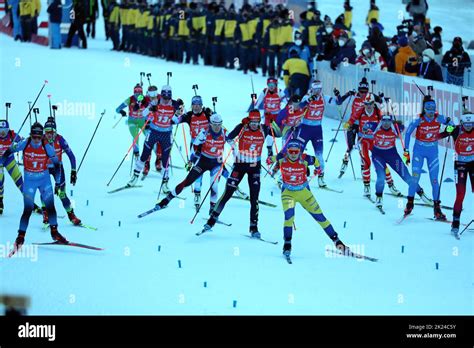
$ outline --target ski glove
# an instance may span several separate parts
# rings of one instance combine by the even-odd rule
[[[409,165],[410,163],[410,154],[408,150],[406,149],[405,149],[403,154],[403,158],[406,165]]]
[[[341,96],[340,95],[340,91],[338,89],[334,88],[333,91],[334,95],[337,97]]]
[[[185,168],[188,172],[192,169],[193,165],[194,164],[190,161],[188,161],[185,166]]]
[[[76,184],[77,180],[77,174],[76,170],[72,169],[71,172],[70,181],[73,186]]]
[[[268,158],[267,156],[266,162],[268,166],[270,166],[275,162],[276,158],[275,156],[269,156]]]
[[[449,125],[446,127],[446,130],[448,133],[452,133],[454,131],[455,127],[451,125]]]
[[[124,110],[120,110],[120,113],[122,117],[123,117],[127,116],[126,112]]]

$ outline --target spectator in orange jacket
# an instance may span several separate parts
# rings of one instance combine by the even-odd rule
[[[400,46],[396,55],[395,56],[395,72],[401,74],[411,76],[417,76],[417,73],[415,72],[410,73],[405,70],[405,66],[407,63],[415,65],[417,64],[417,55],[409,45],[408,47],[408,40],[406,36],[401,36],[398,42]]]

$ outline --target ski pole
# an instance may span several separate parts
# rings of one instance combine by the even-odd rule
[[[421,89],[417,83],[413,80],[412,81],[418,89],[423,96],[424,98],[425,94]]]
[[[186,136],[184,127],[184,123],[182,123],[182,133],[183,135],[185,148],[186,156],[187,161],[189,161],[189,157],[188,152]]]
[[[52,113],[51,100],[51,94],[49,94],[47,95],[49,104],[50,117],[52,117]]]
[[[253,108],[255,108],[255,104],[257,100],[257,95],[255,94],[254,87],[253,79],[252,75],[250,75],[252,89],[252,93],[251,96]]]
[[[118,124],[122,121],[122,117],[121,116],[116,124],[113,124],[115,125],[111,128],[115,129]]]
[[[167,85],[169,85],[170,76],[171,78],[172,76],[172,72],[167,72]]]
[[[38,122],[38,118],[37,116],[39,113],[39,108],[34,108],[33,111],[35,118],[35,122]]]
[[[5,104],[6,110],[6,117],[7,123],[9,118],[8,116],[10,107],[11,109],[11,104],[10,102],[6,102]]]
[[[351,94],[345,108],[344,112],[342,116],[336,132],[334,138],[335,140],[338,134],[343,121],[347,111],[347,109],[350,103],[352,98],[352,94]],[[332,149],[334,145],[335,141],[334,143],[333,141],[329,151],[328,155],[326,159],[326,162],[328,162],[328,160],[332,151]],[[340,111],[339,109],[339,113],[340,115]]]
[[[275,138],[273,127],[271,123],[269,127],[270,128],[274,144],[277,155],[279,153],[278,148],[276,141],[276,136]]]
[[[443,163],[441,176],[439,184],[439,189],[437,197],[438,202],[440,200],[441,186],[442,186],[444,173],[447,156],[448,148],[448,144],[450,144],[450,137],[448,137]],[[450,120],[449,116],[447,119],[447,122],[451,121]]]
[[[91,138],[87,147],[81,160],[76,173],[79,173],[79,171],[81,167],[86,155],[93,140],[95,136],[97,130],[106,111],[105,108],[104,110],[101,114],[101,116],[99,120]]]
[[[294,129],[293,129],[290,134],[287,138],[282,148],[282,150],[285,148],[288,143],[292,138],[294,131]],[[265,174],[264,178],[271,172],[267,171],[267,174]],[[276,165],[276,161],[275,164],[270,167],[269,170],[273,168],[274,165]]]
[[[130,151],[135,145],[141,133],[142,133],[149,121],[149,119],[147,119],[145,123],[133,140],[132,144],[128,150],[126,154],[120,163],[113,175],[109,181],[106,186],[109,186],[116,174],[120,168],[127,157]]]
[[[169,154],[167,162],[165,166],[164,172],[163,176],[165,176],[169,167],[171,159],[171,153],[173,146],[176,142],[175,143],[175,138],[178,126],[177,128],[176,126],[175,132],[173,136],[173,140],[171,144],[168,148],[164,149],[162,149],[162,153],[163,153],[169,149]],[[164,177],[161,183],[160,188],[158,193],[157,202],[159,202],[159,200],[164,182]]]
[[[214,113],[216,113],[216,108],[215,106],[217,101],[217,97],[212,97],[213,109]]]
[[[242,135],[245,128],[246,127],[243,127],[238,136],[234,141],[231,147],[219,170],[211,184],[206,194],[202,200],[190,222],[192,225],[194,221],[200,210],[211,190],[213,185],[220,176],[227,161],[230,155],[233,151],[236,144],[239,140]]]
[[[57,107],[56,105],[52,105],[53,115],[54,120],[56,120],[56,115]]]
[[[151,86],[151,82],[150,77],[151,77],[151,73],[147,73],[146,76],[149,84],[149,88]]]
[[[34,101],[32,106],[30,106],[29,110],[23,122],[20,127],[20,128],[17,133],[17,134],[21,134],[20,133],[26,121],[31,114],[32,108],[36,103],[40,95],[41,95],[44,88],[48,82],[49,81],[45,80],[43,85],[38,94],[35,100]]]
[[[474,220],[471,220],[467,225],[460,233],[461,236],[465,230],[466,231],[470,225],[474,222]]]
[[[403,148],[405,151],[405,148],[404,141],[399,128],[398,125],[397,120],[393,111],[393,108],[391,103],[391,99],[390,97],[386,97],[385,99],[386,103],[390,106],[391,113],[394,119],[394,124],[399,136]]]
[[[143,86],[143,77],[145,76],[145,72],[140,72],[140,86]]]
[[[30,125],[30,129],[32,125],[31,116],[31,112],[30,114],[29,121]],[[28,105],[29,103],[29,109],[31,110],[32,109],[31,104],[32,104],[29,100]]]
[[[197,84],[193,84],[192,87],[192,88],[194,92],[195,96],[197,96],[198,85]]]
[[[349,158],[353,174],[354,180],[356,180],[355,172],[352,160],[352,158],[350,152],[352,152],[348,149],[347,153],[348,153]],[[348,145],[347,133],[345,133],[346,142]]]

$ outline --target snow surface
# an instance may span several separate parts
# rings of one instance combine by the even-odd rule
[[[68,115],[58,115],[59,132],[64,135],[80,161],[103,108],[107,111],[78,177],[78,182],[72,190],[77,215],[87,224],[98,227],[98,231],[72,227],[65,218],[59,220],[59,229],[69,240],[106,248],[101,252],[58,246],[38,248],[37,258],[3,258],[4,249],[15,239],[22,208],[22,199],[10,178],[5,179],[5,209],[0,225],[0,293],[30,296],[32,302],[28,314],[59,314],[72,315],[95,314],[291,314],[431,314],[473,314],[473,231],[466,231],[459,242],[450,235],[450,225],[427,220],[432,214],[432,208],[416,207],[413,215],[400,225],[394,223],[402,214],[405,201],[386,195],[384,199],[386,215],[382,216],[372,204],[362,196],[362,183],[353,179],[350,169],[341,180],[337,176],[345,146],[344,136],[340,133],[326,168],[328,186],[345,190],[343,195],[318,189],[312,181],[312,190],[326,215],[344,242],[380,260],[376,263],[326,255],[325,249],[333,245],[320,227],[301,207],[297,209],[293,242],[293,264],[289,266],[281,255],[283,215],[278,188],[269,177],[263,178],[260,199],[278,204],[278,208],[260,207],[260,230],[264,238],[280,242],[277,246],[247,239],[249,203],[231,199],[220,217],[232,227],[217,224],[212,232],[199,237],[194,234],[201,229],[209,206],[207,201],[193,226],[189,223],[194,213],[191,189],[182,192],[187,201],[174,200],[168,209],[138,220],[136,215],[154,206],[161,181],[157,173],[152,172],[140,188],[109,195],[107,191],[126,183],[129,179],[130,161],[126,161],[109,188],[106,184],[132,142],[125,123],[111,129],[118,120],[114,114],[115,107],[131,93],[141,71],[152,73],[152,82],[160,86],[166,83],[166,71],[172,71],[173,94],[184,99],[188,108],[193,94],[191,86],[197,83],[206,105],[211,106],[211,96],[218,96],[217,110],[223,117],[226,128],[233,128],[245,114],[251,91],[250,78],[239,72],[200,66],[183,65],[131,54],[109,52],[109,44],[101,40],[89,41],[88,51],[76,49],[54,51],[32,44],[22,44],[0,34],[1,66],[0,102],[12,102],[10,122],[13,129],[18,129],[27,111],[27,101],[33,101],[45,78],[49,82],[37,104],[44,121],[48,113],[48,93],[55,104],[84,103],[95,111],[93,116],[79,110]],[[42,230],[41,216],[35,215],[31,217],[26,243],[51,241],[49,233]],[[474,196],[467,190],[462,220],[465,224],[474,218]],[[325,157],[328,153],[337,120],[324,119]],[[444,204],[453,205],[456,187],[452,183],[443,183],[441,198]],[[171,187],[183,179],[186,172],[175,169],[171,178]],[[453,178],[452,153],[448,153],[445,177]],[[263,88],[266,79],[253,75],[256,92]],[[406,194],[407,186],[394,174],[396,186]],[[173,152],[173,164],[184,165],[176,148]],[[423,175],[421,182],[427,193],[431,194],[428,177]],[[356,174],[360,179],[358,155],[353,151]],[[66,215],[60,203],[56,200],[58,215]],[[209,176],[204,175],[203,192],[208,188]],[[245,177],[240,187],[248,193]],[[177,139],[185,150],[179,129]],[[444,160],[444,150],[440,150],[440,161]],[[65,167],[69,174],[69,162],[65,158]],[[224,188],[224,181],[220,182],[220,194]],[[444,210],[450,220],[452,211]]]

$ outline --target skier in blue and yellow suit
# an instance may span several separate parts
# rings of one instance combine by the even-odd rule
[[[339,238],[331,223],[325,217],[318,203],[310,190],[307,176],[309,172],[308,166],[312,165],[319,166],[317,158],[303,153],[303,143],[297,139],[289,140],[289,142],[285,149],[276,156],[269,157],[266,163],[278,162],[282,176],[283,181],[281,199],[285,217],[284,226],[284,239],[283,254],[288,257],[291,252],[291,244],[294,220],[295,208],[297,202],[319,223],[329,237],[335,244],[337,248],[344,252],[348,249]]]

